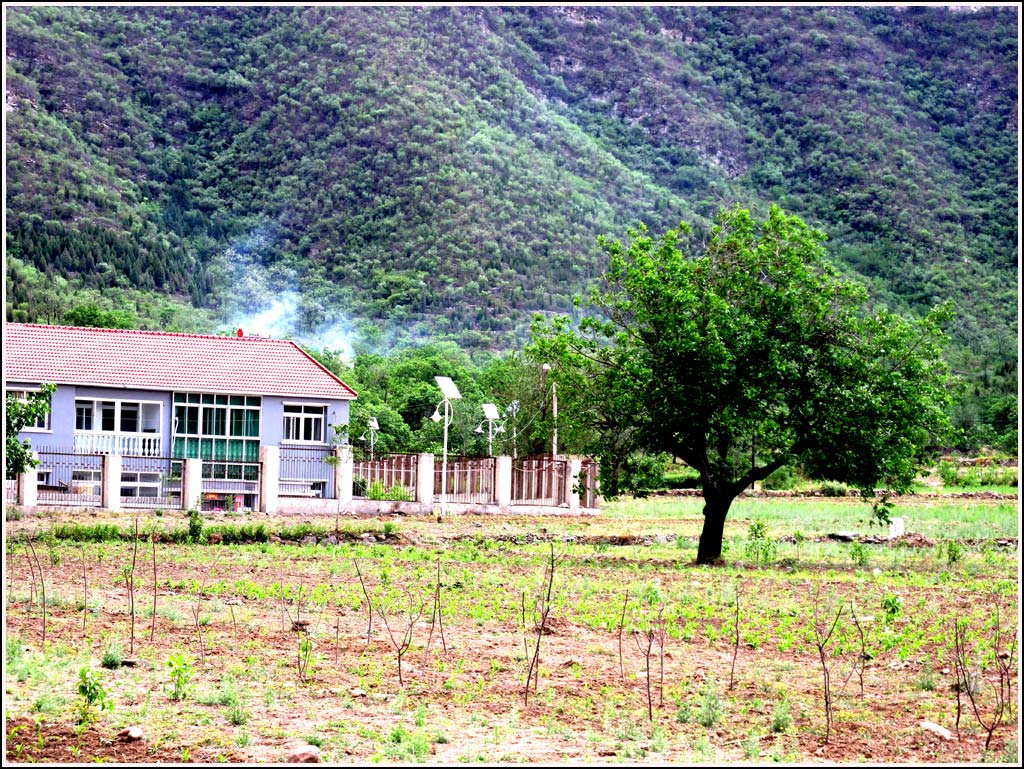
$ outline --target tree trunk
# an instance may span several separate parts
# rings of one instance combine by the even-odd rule
[[[720,563],[724,533],[725,520],[734,497],[726,494],[711,492],[706,489],[705,493],[704,522],[700,536],[696,563],[700,565]]]

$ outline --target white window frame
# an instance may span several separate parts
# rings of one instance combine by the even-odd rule
[[[38,421],[32,425],[27,425],[22,428],[22,432],[43,433],[52,433],[51,418],[51,413],[49,410],[42,419],[42,426]],[[5,397],[11,395],[15,396],[20,400],[27,401],[30,394],[40,392],[39,388],[13,388],[9,389],[5,389]],[[51,397],[51,406],[52,404],[52,395]]]
[[[162,481],[161,473],[149,471],[122,471],[119,491],[121,498],[155,497],[161,496]],[[143,489],[153,493],[142,494]],[[133,493],[125,494],[126,490],[132,490]]]
[[[164,422],[164,403],[160,401],[132,399],[120,399],[101,397],[75,397],[75,433],[85,434],[148,436],[162,437],[162,426]],[[138,407],[138,429],[133,432],[121,430],[121,416],[122,404],[130,404]],[[78,429],[78,411],[80,404],[90,404],[92,409],[92,429]],[[114,430],[102,430],[102,403],[114,403]],[[142,430],[144,422],[143,414],[145,406],[157,406],[157,417],[154,430]]]
[[[328,426],[327,419],[329,404],[325,403],[284,401],[282,405],[283,409],[282,432],[282,444],[297,445],[323,446],[328,444],[327,430]],[[304,424],[307,420],[320,421],[320,440],[309,440],[301,438],[287,438],[289,421],[296,423],[299,436],[306,434]],[[301,413],[290,413],[286,410],[289,407],[303,408]],[[321,409],[320,413],[306,413],[305,408]]]

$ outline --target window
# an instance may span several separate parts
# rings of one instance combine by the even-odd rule
[[[122,472],[120,492],[120,497],[161,497],[161,485],[162,481],[159,473],[145,472]]]
[[[118,401],[101,401],[82,399],[76,399],[75,404],[76,421],[75,426],[77,431],[88,432],[119,433],[125,434],[159,433],[162,413],[162,404],[154,402]]]
[[[93,431],[93,424],[94,402],[90,401],[80,401],[76,400],[76,430],[89,431]]]
[[[172,456],[177,459],[194,458],[224,462],[255,463],[259,461],[261,398],[252,396],[176,393],[174,397],[174,433]],[[256,470],[225,464],[218,466],[227,474],[228,468],[239,478]],[[211,472],[212,466],[204,462],[204,473]]]
[[[283,440],[293,442],[324,443],[325,406],[285,404],[284,409]]]
[[[50,417],[49,412],[43,416],[38,418],[34,424],[26,425],[23,429],[26,431],[50,431]],[[38,391],[18,390],[7,390],[6,393],[8,397],[12,396],[23,401],[27,401],[29,396]]]

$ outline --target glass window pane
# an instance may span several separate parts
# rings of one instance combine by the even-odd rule
[[[245,441],[245,455],[244,460],[250,462],[255,462],[259,461],[259,441]]]
[[[227,441],[223,440],[215,440],[213,443],[214,448],[213,455],[214,459],[222,460],[227,459]]]

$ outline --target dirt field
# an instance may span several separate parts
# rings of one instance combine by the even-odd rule
[[[8,521],[5,583],[6,762],[255,763],[286,761],[295,747],[315,745],[324,763],[411,762],[605,763],[644,762],[956,763],[980,761],[987,736],[963,697],[958,736],[951,628],[956,617],[969,621],[979,653],[989,641],[996,603],[1006,636],[1018,629],[1017,552],[971,548],[954,567],[930,548],[871,546],[872,566],[839,565],[827,549],[794,558],[782,550],[769,566],[694,568],[691,553],[669,542],[641,543],[681,522],[650,520],[616,543],[613,523],[599,518],[404,520],[362,520],[340,544],[156,545],[155,623],[152,543],[143,540],[134,556],[134,621],[126,576],[134,555],[131,543],[35,542],[36,558],[12,537],[76,517]],[[1011,707],[993,734],[988,756],[1003,762],[1018,751],[1019,712],[1015,653]],[[113,709],[94,709],[95,722],[77,725],[81,668],[94,670]],[[825,647],[834,707],[827,743],[822,662],[815,644],[815,610],[822,634],[841,608],[836,632]],[[989,659],[978,699],[985,719],[995,711],[996,667]],[[177,699],[170,660],[187,653],[193,671]],[[539,634],[550,553],[557,558],[547,619]],[[525,675],[539,637],[537,687],[524,699]],[[138,725],[143,738],[127,743],[117,732]],[[44,629],[37,561],[43,572],[47,609]],[[953,731],[948,739],[921,725],[932,721]],[[395,651],[409,634],[400,679]],[[103,668],[104,657],[125,657],[131,665]],[[260,519],[270,530],[297,522]],[[898,600],[900,610],[887,619],[882,608]],[[376,610],[368,628],[367,593]],[[308,522],[333,527],[334,519]]]

